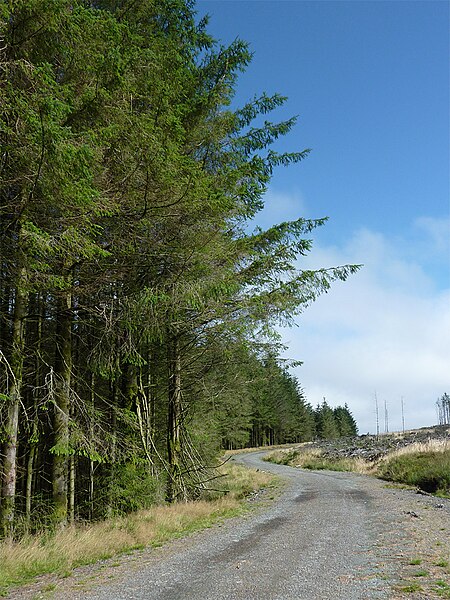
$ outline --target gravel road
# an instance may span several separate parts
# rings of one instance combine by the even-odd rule
[[[394,592],[393,583],[406,580],[409,561],[420,552],[417,523],[423,516],[429,519],[432,515],[436,522],[427,521],[426,554],[432,561],[433,553],[428,549],[437,530],[448,541],[448,533],[441,523],[449,521],[450,503],[436,505],[436,498],[418,497],[415,493],[388,489],[378,480],[350,473],[312,472],[262,462],[263,451],[237,456],[233,459],[249,466],[281,475],[288,483],[279,498],[268,507],[251,513],[247,517],[228,520],[223,525],[168,544],[162,548],[145,550],[131,557],[124,557],[109,568],[84,572],[56,585],[50,595],[33,592],[33,596],[11,595],[18,598],[45,598],[72,600],[318,600],[362,600],[403,598],[401,592]],[[434,594],[408,593],[409,598],[435,598]]]

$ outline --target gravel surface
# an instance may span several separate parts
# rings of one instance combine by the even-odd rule
[[[49,578],[11,594],[10,598],[25,599],[50,598],[54,599],[121,600],[358,600],[410,598],[415,600],[448,597],[440,594],[449,578],[445,561],[449,559],[450,519],[450,502],[404,490],[389,489],[379,480],[351,473],[313,472],[262,462],[263,451],[233,458],[252,467],[282,475],[289,482],[280,497],[270,505],[243,518],[232,519],[207,531],[168,544],[162,548],[140,551],[128,556],[75,570],[74,576],[49,583]]]

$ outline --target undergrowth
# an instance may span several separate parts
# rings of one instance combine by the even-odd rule
[[[222,491],[210,492],[208,499],[194,502],[157,506],[120,517],[88,525],[78,525],[64,529],[52,534],[45,534],[25,537],[18,541],[6,541],[0,544],[0,595],[6,595],[10,587],[24,584],[43,574],[54,573],[65,576],[69,575],[73,568],[134,550],[150,546],[158,546],[169,540],[208,527],[225,518],[239,514],[248,508],[241,500],[253,491],[274,485],[275,479],[272,475],[262,472],[257,472],[235,465],[226,466],[226,475],[219,480]]]

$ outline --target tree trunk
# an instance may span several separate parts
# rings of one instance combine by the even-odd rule
[[[54,426],[53,467],[53,498],[54,508],[53,517],[55,525],[63,526],[67,524],[68,496],[68,466],[69,444],[69,421],[72,357],[72,299],[70,291],[66,291],[58,303],[57,318],[55,371]]]
[[[1,507],[0,522],[3,535],[8,536],[12,534],[14,520],[16,481],[17,443],[24,358],[25,322],[28,295],[26,289],[27,272],[24,266],[19,271],[17,288],[16,289],[13,318],[12,345],[10,364],[11,385],[7,391],[8,403],[4,435],[5,439],[3,453],[2,505]]]
[[[111,452],[110,463],[109,486],[110,492],[108,496],[106,511],[106,515],[109,519],[113,514],[113,498],[112,489],[115,483],[117,452],[117,413],[116,415],[118,396],[118,388],[116,380],[110,380],[110,396],[111,414],[110,418],[111,438]]]
[[[29,530],[31,522],[31,510],[32,502],[31,504],[32,494],[33,481],[34,467],[34,463],[36,452],[36,443],[31,444],[27,462],[26,477],[25,504],[25,520],[27,532]]]
[[[68,516],[69,524],[73,526],[75,519],[75,488],[76,474],[75,455],[71,454],[69,458],[69,488],[68,511]]]
[[[183,492],[181,478],[181,430],[182,408],[181,373],[181,360],[178,340],[175,338],[169,346],[168,367],[168,415],[167,438],[168,470],[168,477],[166,493],[166,500],[171,503],[177,499]]]
[[[44,317],[43,312],[43,302],[39,292],[34,298],[33,307],[30,302],[30,311],[37,314],[36,334],[34,356],[34,388],[32,392],[33,398],[33,423],[30,436],[28,441],[29,445],[29,452],[26,471],[25,496],[25,517],[26,529],[29,530],[31,523],[31,515],[33,484],[34,468],[39,438],[38,410],[39,402],[39,392],[42,381],[41,377],[42,373],[41,351],[42,349],[42,326]]]
[[[89,444],[93,446],[94,440],[93,442],[94,433],[93,426],[95,411],[95,375],[92,371],[91,375],[90,388],[90,397],[91,409],[92,413],[90,418],[89,437]],[[94,462],[91,455],[89,458],[89,512],[90,520],[92,521],[94,517]]]
[[[128,363],[123,366],[123,374],[122,387],[124,399],[124,407],[129,410],[132,410],[136,403],[136,397],[138,393],[137,370],[135,366]]]

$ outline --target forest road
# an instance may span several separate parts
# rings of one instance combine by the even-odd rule
[[[312,472],[262,462],[263,451],[236,456],[232,459],[251,467],[275,473],[288,480],[286,488],[277,500],[263,511],[255,511],[245,518],[232,519],[222,525],[168,545],[132,565],[118,578],[106,581],[101,578],[82,592],[63,594],[61,598],[96,600],[324,600],[362,600],[392,598],[387,582],[379,570],[376,541],[382,512],[372,493],[373,480],[350,473]]]

